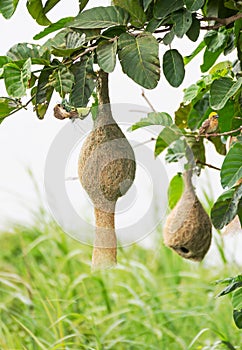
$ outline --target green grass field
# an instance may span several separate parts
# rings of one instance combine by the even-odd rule
[[[200,264],[192,264],[184,260],[162,245],[162,234],[157,231],[157,249],[148,250],[136,245],[119,251],[119,266],[114,270],[90,273],[91,248],[74,241],[62,232],[60,228],[42,214],[31,227],[14,226],[10,231],[0,233],[0,296],[1,319],[0,324],[0,350],[19,349],[70,349],[125,350],[152,349],[156,350],[203,349],[241,349],[242,339],[241,331],[236,328],[232,319],[232,308],[228,297],[214,298],[220,289],[212,283],[217,279],[224,278],[238,273],[238,267],[226,263],[221,267],[209,269]]]

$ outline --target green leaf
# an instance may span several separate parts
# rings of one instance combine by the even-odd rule
[[[173,22],[174,22],[173,30],[177,37],[182,38],[184,34],[188,31],[191,26],[192,22],[192,14],[184,8],[180,10],[173,13],[172,13],[171,17]]]
[[[95,82],[93,78],[94,73],[93,70],[93,56],[87,56],[83,57],[81,61],[74,64],[71,68],[71,70],[74,75],[75,80],[70,96],[70,104],[77,108],[80,107],[86,107],[87,104],[95,86]]]
[[[202,138],[197,139],[197,137],[193,135],[188,135],[190,136],[186,136],[186,140],[187,144],[190,148],[192,152],[194,160],[196,161],[200,161],[202,165],[198,164],[200,167],[206,162],[205,150],[204,143]]]
[[[224,31],[220,31],[210,30],[209,33],[208,31],[204,37],[204,40],[207,46],[207,49],[212,52],[215,52],[219,50],[219,49],[223,49],[226,45],[227,39],[227,33]]]
[[[173,29],[171,29],[171,31],[165,34],[164,39],[163,37],[163,41],[164,45],[170,45],[173,40],[175,36],[175,33]]]
[[[178,110],[175,113],[175,124],[181,129],[187,128],[187,123],[188,117],[190,113],[192,106],[191,104],[185,105],[182,103],[181,103]]]
[[[0,56],[0,68],[1,68],[6,64],[12,61],[8,56]]]
[[[97,62],[101,69],[108,73],[111,73],[114,69],[116,64],[117,44],[117,40],[116,40],[112,42],[104,41],[100,42],[96,50],[97,56]]]
[[[47,26],[47,25],[51,24],[51,21],[46,17],[42,2],[41,0],[28,0],[26,5],[29,13],[36,21],[39,25]]]
[[[7,19],[11,18],[11,17],[14,13],[18,4],[19,0],[1,0],[0,3],[0,13],[2,13],[3,17]]]
[[[242,78],[239,78],[235,83],[232,79],[225,77],[213,81],[213,82],[211,86],[210,93],[210,105],[212,109],[219,110],[223,108],[229,99],[230,98],[238,91],[241,86],[242,82]]]
[[[174,124],[169,127],[165,127],[160,133],[157,138],[155,148],[155,156],[157,156],[167,148],[170,144],[179,139],[182,135],[182,134],[178,128]]]
[[[172,124],[172,120],[171,116],[167,113],[163,112],[157,113],[159,112],[150,112],[152,113],[148,113],[148,117],[144,118],[143,118],[138,122],[132,125],[130,129],[131,130],[133,131],[139,128],[148,126],[153,125],[171,126]]]
[[[185,157],[186,153],[186,144],[184,140],[182,139],[178,139],[170,145],[165,156],[165,160],[169,163],[173,162],[177,162],[184,157]]]
[[[182,8],[183,8],[184,2],[183,4],[183,0],[162,0],[158,0],[155,2],[154,9],[154,17],[158,19],[163,18],[167,16],[173,12]]]
[[[20,43],[15,45],[7,52],[7,56],[13,61],[17,61],[22,62],[30,58],[32,64],[48,65],[50,60],[50,54],[48,50],[46,50],[42,53],[40,49],[41,48],[39,45],[24,43]]]
[[[175,49],[167,50],[163,57],[163,71],[165,76],[167,80],[170,84],[171,86],[176,87],[180,86],[184,78],[185,74],[183,59],[179,52]]]
[[[223,49],[217,50],[216,52],[212,52],[208,50],[208,48],[207,47],[204,53],[203,59],[203,63],[200,67],[202,73],[207,72],[213,65],[216,61],[220,55],[222,53]]]
[[[57,69],[50,75],[49,80],[50,85],[54,87],[55,90],[59,93],[62,98],[64,98],[66,94],[71,92],[74,81],[74,76],[67,67],[63,66],[62,66],[58,69]]]
[[[121,8],[112,6],[108,6],[106,7],[95,7],[85,11],[79,14],[69,26],[77,28],[87,29],[96,28],[104,28],[115,25],[120,25],[124,26],[128,23],[129,15],[126,11]]]
[[[50,70],[47,66],[42,69],[42,70],[39,77],[36,91],[35,104],[36,113],[39,119],[43,119],[45,115],[49,105],[52,95],[54,89],[53,86],[49,85],[49,80],[51,73],[52,75],[52,70]]]
[[[175,175],[170,182],[168,190],[168,201],[170,209],[173,209],[181,197],[182,194],[184,189],[184,183],[183,178],[181,173],[179,173]]]
[[[152,3],[153,0],[143,0],[143,5],[144,11],[146,11],[151,3]]]
[[[204,41],[202,41],[192,53],[193,54],[191,54],[188,56],[184,57],[184,64],[186,65],[191,62],[193,58],[194,58],[203,50],[206,45]]]
[[[208,140],[213,143],[217,152],[222,155],[226,155],[226,145],[221,141],[221,137],[219,136],[215,137],[209,137]]]
[[[148,32],[152,33],[155,32],[156,29],[160,27],[163,21],[163,19],[158,19],[160,20],[153,18],[151,18],[151,19],[148,23],[145,30]]]
[[[0,97],[0,123],[13,111],[20,107],[17,101],[8,97]]]
[[[242,184],[235,189],[232,189],[225,192],[220,196],[214,204],[212,209],[211,212],[211,219],[213,224],[216,229],[221,229],[233,220],[237,213],[239,203],[241,199],[242,195]]]
[[[6,89],[8,93],[9,96],[19,98],[25,95],[27,87],[28,87],[28,82],[31,77],[31,60],[29,57],[24,63],[22,67],[19,67],[17,64],[13,63],[9,63],[4,66],[4,76]]]
[[[192,23],[190,27],[186,33],[187,36],[191,41],[196,42],[199,36],[200,32],[200,22],[196,17],[196,15],[192,14]]]
[[[231,283],[216,296],[219,297],[226,295],[235,291],[239,288],[242,287],[242,281],[239,281],[232,279]],[[237,308],[234,306],[233,304],[234,308]]]
[[[236,289],[233,293],[232,298],[232,302],[233,308],[238,310],[242,309],[242,282],[238,282],[236,283],[240,286],[238,288],[238,285]]]
[[[232,187],[238,180],[242,178],[242,142],[235,142],[231,147],[223,162],[220,175],[221,177],[221,183],[223,188],[228,187]]]
[[[146,20],[146,16],[141,5],[139,0],[113,0],[113,4],[122,8],[127,11],[130,15],[130,22],[133,26],[137,28],[141,28],[144,24]]]
[[[85,42],[85,35],[83,32],[82,34],[78,32],[72,31],[71,31],[65,35],[65,45],[61,44],[60,47],[57,47],[53,46],[52,53],[56,56],[65,57],[69,57],[74,53],[80,50]]]
[[[242,329],[242,311],[241,309],[239,310],[233,310],[233,318],[235,323],[237,327],[237,328]]]
[[[83,10],[86,6],[89,1],[90,0],[79,0],[79,10],[80,12],[83,11]]]
[[[203,4],[204,4],[204,0],[184,0],[186,6],[188,10],[192,12],[197,11],[202,8]]]
[[[45,14],[49,12],[54,6],[58,4],[61,0],[47,0],[44,7],[44,12]]]
[[[56,22],[51,24],[46,28],[42,31],[34,36],[34,40],[38,40],[56,31],[66,27],[69,22],[73,21],[74,17],[65,17],[67,18],[63,18]]]
[[[136,37],[130,35],[125,33],[120,36],[118,40],[118,45],[119,49],[118,54],[121,65],[124,73],[125,73],[138,84],[148,89],[152,89],[156,87],[158,83],[160,76],[160,67],[159,62],[158,49],[159,49],[157,40],[148,32],[143,34]]]
[[[219,129],[221,133],[229,131],[233,129],[232,126],[233,118],[235,115],[235,110],[234,101],[228,100],[224,107],[223,108],[219,110],[219,120],[218,118],[219,124]]]

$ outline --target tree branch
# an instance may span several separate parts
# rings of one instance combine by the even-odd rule
[[[202,134],[198,136],[201,137],[207,137],[205,138],[211,137],[224,136],[231,135],[239,131],[242,131],[242,126],[239,127],[239,128],[229,131],[221,133],[211,133],[207,134],[209,133],[202,135]]]
[[[21,106],[9,113],[7,117],[10,116],[15,113],[22,109],[26,109],[26,108],[29,104],[35,97],[35,93],[23,106],[21,103]]]
[[[203,17],[198,20],[201,21],[213,21],[217,22],[217,24],[205,26],[201,26],[201,29],[209,30],[212,29],[217,29],[222,26],[226,26],[234,22],[238,19],[242,18],[242,13],[239,13],[237,14],[227,18],[209,17]]]

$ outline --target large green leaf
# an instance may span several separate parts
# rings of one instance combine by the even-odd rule
[[[11,17],[14,13],[18,4],[19,0],[1,0],[0,3],[0,13],[7,19],[11,18]]]
[[[51,24],[42,31],[37,34],[34,36],[34,40],[38,40],[56,31],[66,27],[68,23],[70,23],[73,21],[74,17],[65,17],[67,18],[63,18],[56,22]]]
[[[20,107],[17,101],[8,97],[0,97],[0,123],[12,112]]]
[[[182,194],[184,189],[184,183],[183,178],[181,173],[177,173],[171,180],[168,189],[168,201],[170,209],[173,209],[181,197]]]
[[[194,42],[197,41],[198,38],[200,33],[200,22],[197,18],[195,14],[192,14],[192,23],[190,27],[186,33],[187,37],[192,41]]]
[[[47,0],[44,6],[44,12],[45,14],[49,12],[54,6],[58,4],[61,0]]]
[[[174,162],[178,162],[178,161],[186,156],[187,147],[186,143],[184,139],[178,139],[169,146],[167,152],[165,156],[165,160],[169,163]]]
[[[28,10],[30,14],[36,21],[39,25],[47,26],[47,25],[51,24],[51,21],[46,17],[43,5],[41,0],[28,0],[26,5]]]
[[[181,103],[178,109],[175,113],[175,124],[181,129],[187,128],[188,124],[187,126],[188,117],[190,113],[192,106],[192,104],[191,103],[186,105],[183,104],[185,103]]]
[[[219,124],[219,129],[221,133],[226,132],[232,130],[232,123],[236,114],[235,111],[235,106],[234,101],[228,100],[224,107],[223,108],[219,110],[219,120],[218,118]]]
[[[87,104],[95,86],[95,83],[93,77],[94,73],[93,72],[93,57],[83,57],[81,61],[74,64],[71,69],[72,73],[74,74],[75,80],[70,96],[70,104],[76,107],[86,107]]]
[[[226,155],[226,145],[221,141],[221,137],[220,136],[217,136],[213,137],[209,137],[208,140],[213,143],[214,146],[217,152],[222,155]]]
[[[177,37],[182,38],[185,33],[187,32],[190,27],[192,23],[192,14],[184,8],[178,11],[177,11],[171,15],[172,20],[174,23],[173,30]]]
[[[211,219],[213,224],[215,228],[220,229],[221,229],[233,220],[237,213],[239,202],[241,201],[242,195],[242,184],[235,189],[231,189],[223,193],[217,200],[214,204],[214,205],[211,211]]]
[[[130,21],[133,26],[137,28],[139,28],[143,26],[146,20],[146,16],[141,5],[139,0],[113,0],[113,4],[122,8],[127,11],[130,15]]]
[[[41,51],[41,47],[39,45],[24,43],[19,43],[15,45],[7,52],[7,56],[13,61],[18,61],[22,62],[30,58],[32,63],[33,64],[48,65],[50,60],[50,54],[48,50],[47,49],[43,52]]]
[[[50,75],[49,80],[50,85],[54,87],[55,90],[59,93],[62,98],[64,98],[66,94],[71,92],[73,84],[74,84],[74,76],[72,72],[66,67],[62,66],[57,69]]]
[[[143,0],[143,5],[144,11],[146,11],[151,3],[152,3],[153,0]]]
[[[240,282],[240,288],[238,288],[233,292],[232,299],[232,304],[234,309],[238,309],[238,310],[242,309],[242,282]]]
[[[35,104],[36,113],[39,119],[43,119],[45,115],[49,105],[54,88],[54,87],[49,84],[49,80],[51,73],[52,75],[52,70],[50,70],[47,66],[42,69],[42,70],[39,77],[36,91]]]
[[[85,35],[84,33],[80,34],[80,33],[73,31],[71,31],[67,33],[65,37],[65,41],[64,45],[62,44],[56,47],[53,45],[52,49],[52,53],[56,56],[65,57],[69,57],[73,54],[78,51],[79,52],[85,42]]]
[[[9,63],[4,66],[4,77],[6,89],[8,93],[9,96],[19,98],[25,95],[27,87],[28,87],[28,82],[31,77],[31,60],[29,57],[24,63],[22,67],[19,67],[17,64],[13,63]]]
[[[235,323],[237,327],[237,328],[242,329],[242,312],[241,308],[240,310],[235,310],[237,309],[233,310],[233,318]]]
[[[100,42],[96,50],[97,56],[97,61],[101,69],[108,73],[111,73],[114,69],[116,64],[117,44],[117,40],[116,40],[112,42],[104,41]]]
[[[209,30],[211,31],[207,32],[205,36],[204,35],[204,40],[207,46],[208,50],[212,52],[216,52],[220,49],[222,49],[226,46],[227,40],[228,37],[226,32],[224,30],[222,31]]]
[[[197,11],[202,8],[203,4],[204,4],[204,0],[184,0],[184,2],[188,10],[192,12],[195,11]]]
[[[155,148],[155,156],[157,156],[162,152],[171,144],[175,141],[180,139],[182,135],[182,134],[178,128],[174,124],[172,125],[164,128],[160,133],[157,138]]]
[[[156,87],[158,83],[160,76],[160,67],[159,62],[158,49],[159,49],[157,40],[149,33],[145,33],[136,37],[125,33],[119,37],[118,44],[119,49],[118,53],[121,65],[124,73],[125,73],[138,84],[148,89],[152,89]]]
[[[182,8],[184,4],[183,0],[158,0],[155,2],[154,9],[154,17],[160,19],[158,18],[163,18],[172,13],[173,12]]]
[[[203,50],[206,45],[204,41],[201,41],[194,51],[188,56],[185,56],[184,59],[184,63],[185,65],[191,62],[193,58],[194,58]]]
[[[130,128],[132,131],[142,127],[144,127],[152,125],[157,125],[168,126],[172,125],[172,119],[170,115],[164,112],[159,112],[161,113],[155,112],[150,112],[146,118],[143,118],[138,122],[131,126],[131,128]]]
[[[190,136],[186,136],[186,140],[187,144],[190,148],[192,152],[193,157],[195,162],[197,161],[198,162],[198,166],[202,167],[202,165],[206,162],[205,149],[204,145],[203,138],[201,138],[197,139],[196,136],[192,135],[188,135]]]
[[[223,188],[228,187],[232,187],[238,180],[242,178],[242,142],[237,142],[233,144],[225,158],[223,162],[220,175],[221,177],[221,183]]]
[[[223,49],[222,48],[216,51],[217,52],[211,52],[206,46],[206,49],[203,56],[203,63],[200,67],[202,73],[206,72],[211,68],[223,51]]]
[[[224,77],[214,81],[211,86],[210,93],[210,107],[216,110],[222,109],[230,98],[238,91],[241,86],[242,82],[242,78],[240,78],[235,83],[232,79],[225,77]]]
[[[178,87],[182,82],[184,78],[185,74],[184,64],[183,59],[179,52],[175,49],[171,49],[171,50],[166,51],[163,57],[163,71],[166,78],[169,83],[174,87]]]
[[[72,27],[85,29],[98,28],[104,28],[115,25],[121,25],[125,26],[129,19],[129,14],[123,9],[119,7],[109,6],[105,7],[95,7],[85,11],[79,14],[70,25]]]

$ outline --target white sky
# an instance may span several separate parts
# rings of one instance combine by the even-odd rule
[[[0,126],[0,162],[1,166],[0,177],[0,228],[4,228],[8,222],[23,220],[30,220],[29,208],[33,209],[36,205],[37,201],[32,182],[26,171],[27,167],[31,168],[42,195],[43,193],[43,180],[45,160],[47,153],[52,141],[66,122],[56,120],[52,115],[53,106],[61,100],[56,96],[44,120],[40,121],[30,107],[27,111],[18,112],[3,122]],[[12,18],[8,21],[0,17],[0,30],[2,34],[0,38],[0,55],[4,55],[9,48],[19,42],[34,42],[33,36],[42,29],[29,15],[25,7],[25,2],[20,1],[16,12]],[[193,83],[200,78],[200,71],[199,67],[202,62],[201,55],[186,67],[186,76],[182,85],[177,89],[171,87],[162,75],[157,89],[146,91],[146,95],[158,111],[164,111],[173,114],[182,100],[183,94],[183,89]],[[114,71],[110,76],[110,98],[112,103],[133,103],[148,108],[141,94],[141,88],[125,75],[121,71],[119,63]],[[49,18],[53,21],[69,16],[75,16],[78,11],[77,6],[78,0],[63,0],[49,13]],[[190,54],[197,45],[186,39],[176,41],[174,46],[184,55]],[[209,173],[212,180],[212,185],[216,197],[221,191],[218,174],[213,169]],[[222,157],[216,157],[211,147],[207,162],[219,166],[221,165]],[[106,6],[111,2],[92,0],[88,6]],[[0,85],[0,96],[7,95],[1,80]],[[203,175],[200,179],[204,186],[207,177]],[[168,47],[161,45],[161,56]]]

